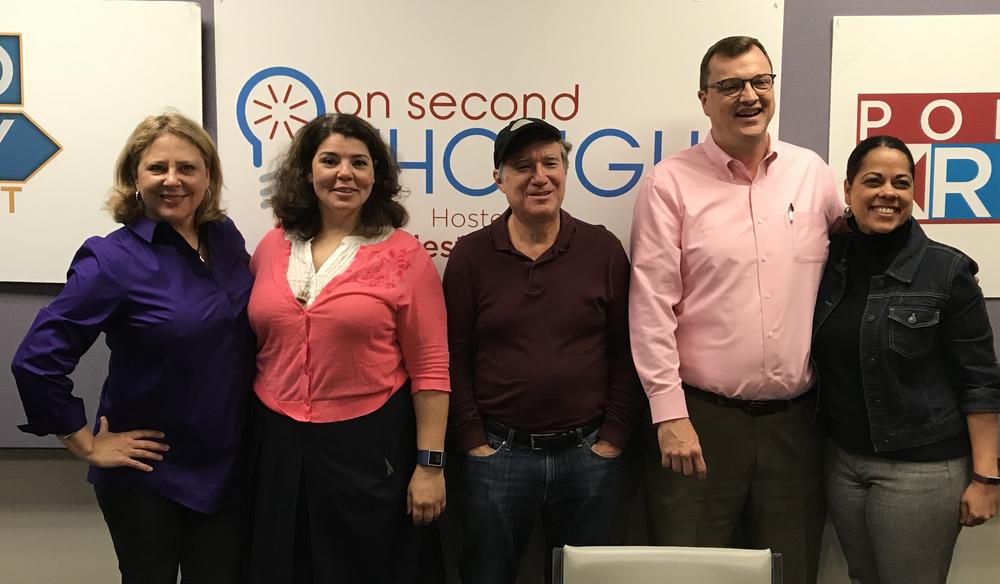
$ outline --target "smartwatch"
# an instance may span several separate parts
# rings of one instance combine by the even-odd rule
[[[446,456],[445,451],[433,450],[417,450],[416,464],[427,467],[442,468],[445,466]]]
[[[1000,476],[986,476],[973,472],[972,476],[972,480],[983,484],[994,485],[1000,485]]]

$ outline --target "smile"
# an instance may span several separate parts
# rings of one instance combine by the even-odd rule
[[[742,118],[749,118],[754,117],[763,113],[763,108],[754,108],[752,109],[746,109],[737,111],[736,116]]]
[[[896,214],[899,210],[893,207],[881,206],[874,206],[869,209],[880,215],[885,215],[887,216]]]

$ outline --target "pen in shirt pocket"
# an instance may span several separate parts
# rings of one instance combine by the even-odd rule
[[[791,203],[789,203],[787,214],[789,223],[792,224],[794,221],[794,205]]]

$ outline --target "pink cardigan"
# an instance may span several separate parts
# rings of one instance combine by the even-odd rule
[[[379,409],[409,378],[412,392],[431,390],[450,391],[445,307],[438,273],[425,250],[413,236],[399,229],[383,242],[362,246],[348,270],[332,279],[307,309],[294,298],[286,277],[291,245],[280,228],[267,233],[253,255],[250,267],[255,279],[248,310],[250,321],[257,338],[255,393],[266,407],[301,422],[335,422],[359,417]]]

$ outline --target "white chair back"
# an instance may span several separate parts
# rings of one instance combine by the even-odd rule
[[[669,583],[688,584],[781,584],[780,554],[773,554],[768,550],[755,550],[695,547],[611,546],[577,547],[567,546],[561,550],[554,550],[554,562],[555,582],[561,584],[665,584]]]

